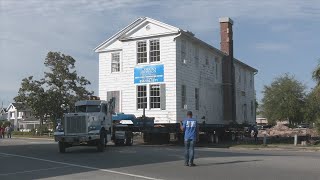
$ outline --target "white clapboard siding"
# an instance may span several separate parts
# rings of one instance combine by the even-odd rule
[[[166,87],[160,91],[162,100],[165,92],[165,105],[162,104],[160,109],[146,109],[146,116],[155,117],[155,123],[176,123],[184,119],[188,110],[192,111],[194,115],[200,122],[204,121],[208,124],[224,124],[223,115],[222,65],[222,61],[224,54],[220,51],[209,46],[202,42],[183,34],[178,34],[180,29],[149,18],[143,18],[135,22],[139,23],[130,29],[125,28],[118,37],[114,37],[109,41],[99,46],[96,50],[99,54],[99,95],[101,99],[106,100],[108,91],[120,91],[119,111],[141,117],[143,110],[137,110],[136,95],[136,84],[134,84],[134,68],[138,66],[164,64],[164,82],[160,83],[162,88]],[[254,70],[249,68],[244,64],[239,61],[235,60],[234,64],[235,70],[236,120],[239,123],[247,122],[251,123],[255,122],[255,113],[250,110],[255,109]],[[141,64],[137,64],[136,44],[138,40],[149,40],[152,39],[159,39],[160,43],[160,62]],[[120,72],[111,73],[111,53],[120,52]],[[182,95],[181,93],[182,85],[186,85],[186,109],[182,108]],[[181,43],[183,39],[186,43],[186,57],[184,63],[181,59]],[[199,88],[199,110],[196,110],[195,101],[195,88]],[[195,56],[196,46],[199,50],[198,61]],[[246,112],[243,108],[246,103]],[[208,64],[205,63],[208,58]],[[243,78],[246,77],[246,82]]]

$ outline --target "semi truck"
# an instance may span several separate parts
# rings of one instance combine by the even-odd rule
[[[54,133],[54,139],[58,144],[60,153],[66,152],[66,148],[77,146],[95,146],[100,153],[105,150],[108,141],[113,141],[116,146],[131,146],[133,143],[133,133],[138,132],[142,134],[143,140],[146,143],[169,143],[171,139],[183,142],[183,133],[180,129],[179,124],[155,124],[155,117],[147,117],[144,109],[142,116],[136,117],[134,114],[114,113],[115,98],[111,98],[109,101],[101,100],[97,97],[86,100],[75,102],[75,112],[71,113],[65,113],[60,125],[56,129]],[[246,129],[245,123],[240,125],[236,124],[223,125],[215,124],[206,124],[204,120],[199,125],[200,142],[218,143],[221,140],[227,139],[232,140],[240,136],[245,135]]]
[[[113,97],[108,101],[101,100],[98,98],[90,98],[90,100],[82,100],[75,103],[75,112],[71,113],[65,113],[63,118],[54,133],[54,139],[58,144],[60,153],[65,153],[67,148],[75,146],[96,146],[98,151],[101,152],[105,150],[107,142],[111,140],[116,145],[125,145],[129,146],[133,144],[133,132],[141,132],[153,127],[154,118],[150,118],[143,115],[143,116],[137,118],[133,115],[127,115],[122,113],[114,114],[114,105],[115,101]]]

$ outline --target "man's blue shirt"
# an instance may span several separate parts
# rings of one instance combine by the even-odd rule
[[[194,140],[196,139],[197,127],[197,121],[195,119],[191,118],[186,118],[185,120],[184,118],[183,124],[183,128],[185,132],[184,139],[186,140],[191,139],[189,140]]]

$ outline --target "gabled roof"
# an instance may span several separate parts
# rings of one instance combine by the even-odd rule
[[[226,56],[227,54],[222,51],[203,41],[194,36],[192,32],[176,27],[167,24],[148,17],[140,17],[124,28],[99,45],[93,50],[96,52],[100,52],[104,49],[103,48],[109,45],[117,40],[119,40],[123,41],[128,40],[128,37],[124,36],[128,33],[129,33],[140,26],[140,25],[145,23],[146,22],[150,22],[169,29],[174,33],[180,34],[177,36],[183,35],[192,39],[214,51],[222,56]],[[255,72],[258,72],[258,70],[246,64],[235,58],[234,57],[234,62],[239,64]]]
[[[30,109],[25,103],[17,102],[16,103],[12,103],[8,106],[7,111],[11,108],[11,106],[15,107],[17,110],[22,111],[26,110],[30,110]]]
[[[7,111],[7,109],[5,108],[0,108],[0,113],[6,113]]]
[[[137,28],[139,28],[139,26],[147,22],[150,22],[159,26],[164,27],[168,29],[173,33],[177,33],[181,30],[180,29],[162,22],[156,20],[148,17],[140,17],[124,28],[96,47],[94,50],[97,52],[101,51],[104,47],[112,43],[117,40],[127,40],[126,34],[128,34]]]

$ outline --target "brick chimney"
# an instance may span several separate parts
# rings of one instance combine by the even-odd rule
[[[223,59],[222,68],[222,73],[223,93],[224,120],[230,122],[234,121],[236,120],[235,87],[234,67],[233,60],[233,32],[232,28],[233,22],[229,17],[221,17],[223,18],[219,18],[220,26],[221,43],[220,41],[221,48],[221,52],[222,51],[227,54],[226,55]]]

